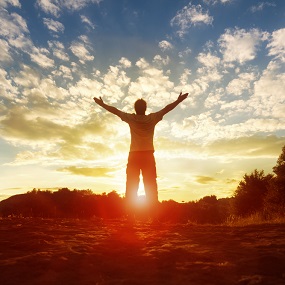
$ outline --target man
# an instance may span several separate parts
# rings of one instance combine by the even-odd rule
[[[138,99],[135,103],[134,106],[136,114],[125,113],[112,106],[110,106],[104,103],[101,97],[98,98],[94,97],[95,102],[105,109],[121,118],[121,120],[129,124],[131,135],[131,141],[127,167],[126,172],[127,176],[126,183],[126,201],[130,208],[134,207],[136,203],[140,176],[140,172],[142,172],[147,205],[153,205],[157,204],[158,200],[156,165],[154,155],[154,147],[153,142],[154,130],[157,123],[162,120],[164,115],[175,108],[180,103],[187,98],[188,93],[183,94],[181,92],[176,101],[168,105],[161,110],[155,113],[145,114],[147,106],[146,102],[142,99]]]

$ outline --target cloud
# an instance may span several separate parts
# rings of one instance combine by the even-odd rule
[[[7,5],[13,5],[11,6],[19,7],[20,9],[21,5],[19,1],[20,0],[1,0],[0,3],[0,7],[1,7],[5,8],[9,6]]]
[[[50,14],[56,17],[58,17],[60,13],[60,9],[59,1],[57,0],[37,0],[36,2],[36,6],[42,10],[44,12],[48,14]]]
[[[161,68],[156,68],[143,58],[140,58],[135,64],[139,70],[139,75],[136,80],[131,80],[128,91],[129,96],[123,100],[128,103],[131,107],[137,98],[142,97],[147,100],[150,106],[157,107],[161,107],[165,105],[165,101],[169,102],[170,98],[170,94],[173,92],[174,86],[174,82],[170,81],[169,76],[165,74]]]
[[[205,67],[210,68],[214,68],[218,66],[220,64],[221,60],[220,58],[210,53],[199,53],[197,57],[198,62],[199,62],[205,66]]]
[[[76,0],[78,1],[70,0],[37,0],[36,5],[36,6],[44,12],[48,14],[50,14],[56,17],[59,17],[61,12],[64,10],[74,11],[78,11],[82,9],[92,3],[98,4],[102,1],[100,0]]]
[[[221,3],[222,4],[230,3],[236,0],[203,0],[203,2],[209,5],[213,5]]]
[[[168,65],[170,61],[169,55],[168,57],[167,55],[164,59],[161,55],[156,55],[153,60],[153,62],[161,66],[164,65]]]
[[[169,42],[165,40],[164,40],[160,42],[159,43],[159,48],[163,51],[169,50],[173,49],[173,45]]]
[[[58,171],[62,171],[71,173],[71,174],[87,176],[94,177],[111,177],[110,172],[114,171],[114,169],[112,168],[97,167],[97,168],[82,167],[70,166],[71,167],[67,167],[58,169]]]
[[[178,55],[180,58],[185,58],[189,56],[192,52],[193,51],[189,48],[187,46],[184,50],[179,52]]]
[[[65,127],[54,123],[50,120],[41,117],[29,118],[30,112],[23,107],[14,106],[16,107],[11,108],[5,118],[1,119],[2,128],[2,132],[6,138],[13,138],[33,141],[38,140],[45,140],[49,137],[51,139],[56,139],[62,137],[63,132]]]
[[[115,103],[121,100],[125,95],[124,88],[128,86],[130,82],[130,78],[127,76],[125,71],[116,66],[110,66],[108,72],[102,77],[103,81],[103,87],[101,90],[101,94],[105,96],[110,103]]]
[[[72,72],[70,68],[66,66],[62,65],[60,65],[56,71],[55,69],[52,73],[54,76],[63,78],[73,80]]]
[[[0,62],[9,62],[13,59],[12,58],[9,52],[10,48],[9,47],[9,43],[8,45],[7,41],[0,39]]]
[[[85,63],[86,61],[90,61],[94,60],[94,56],[90,54],[90,53],[85,46],[84,43],[83,43],[76,41],[71,44],[70,49],[74,55],[78,58],[81,63]]]
[[[282,62],[285,62],[285,28],[274,31],[273,33],[272,33],[269,44],[268,43],[267,47],[269,50],[269,55],[272,56],[276,56],[276,58],[278,58],[282,60]]]
[[[95,28],[95,26],[90,19],[83,15],[80,15],[80,16],[82,23],[84,23],[88,25],[88,27],[89,27],[94,30]]]
[[[213,17],[209,15],[208,11],[204,12],[202,6],[200,5],[192,5],[190,2],[189,4],[179,11],[177,13],[173,19],[172,17],[171,22],[170,21],[171,26],[178,26],[179,30],[177,32],[178,36],[182,38],[184,37],[188,30],[191,26],[196,26],[200,24],[202,24],[211,25],[213,21]]]
[[[64,47],[63,43],[62,43],[58,41],[48,41],[48,45],[54,56],[61,60],[66,61],[70,60],[68,55],[65,51],[65,47]]]
[[[218,140],[207,145],[204,150],[211,155],[231,157],[234,159],[238,157],[243,158],[248,157],[252,157],[277,158],[280,153],[285,141],[285,137],[278,137],[274,135],[264,136],[254,135],[247,137],[241,137],[233,139],[225,139]]]
[[[180,77],[180,84],[182,85],[186,85],[188,82],[189,77],[191,74],[191,70],[186,68],[185,68],[183,72]]]
[[[82,9],[90,4],[98,4],[103,0],[76,0],[78,1],[70,0],[61,0],[59,1],[61,6],[68,9],[69,10],[73,11],[77,11]]]
[[[30,68],[32,67],[26,65],[22,65],[22,67],[20,71],[16,74],[15,75],[13,79],[16,84],[20,87],[25,87],[29,89],[33,89],[31,88],[36,87],[40,84],[40,81],[41,77],[39,73],[34,70],[36,69]]]
[[[14,85],[11,79],[9,79],[8,73],[3,69],[0,68],[0,98],[4,98],[8,99],[12,101],[17,99],[18,91],[16,87]],[[0,105],[3,109],[6,109],[5,105],[3,104]]]
[[[49,53],[49,51],[48,50],[44,48],[40,48],[34,47],[32,52],[30,55],[31,60],[40,66],[40,67],[45,68],[50,68],[54,66],[54,60],[48,57]]]
[[[57,34],[58,33],[63,33],[64,31],[64,25],[58,21],[56,21],[52,19],[47,18],[43,18],[43,22],[46,27],[53,33]]]
[[[126,68],[130,68],[132,65],[131,61],[124,57],[123,57],[119,60],[119,64],[120,63],[122,67]]]
[[[75,84],[77,85],[71,86],[71,87],[69,91],[71,94],[72,95],[77,96],[75,95],[88,96],[90,99],[95,96],[93,95],[100,93],[103,85],[102,83],[95,79],[83,77]]]
[[[0,25],[1,27],[0,32],[0,36],[1,36],[6,39],[10,46],[19,49],[21,49],[27,52],[29,51],[32,45],[32,43],[29,36],[29,32],[27,24],[24,18],[18,14],[17,13],[13,13],[9,14],[5,9],[0,9]]]
[[[268,134],[284,129],[284,118],[268,118],[268,115],[263,117],[252,116],[256,107],[243,100],[237,100],[227,103],[219,102],[220,107],[219,116],[212,114],[212,110],[185,118],[182,122],[172,122],[171,134],[176,138],[187,140],[191,140],[194,142],[199,142],[204,145],[208,144],[217,140],[226,139],[235,139],[241,137],[247,137],[257,133]],[[223,119],[227,117],[227,121]]]
[[[256,79],[256,75],[253,73],[242,73],[238,75],[238,78],[236,78],[229,82],[228,86],[226,87],[226,91],[231,94],[233,94],[237,96],[241,95],[244,91],[247,91],[251,89],[250,86],[252,82]]]
[[[215,178],[207,176],[196,176],[195,180],[200,184],[208,184],[212,182],[215,182],[216,180]]]
[[[268,37],[268,32],[263,32],[258,29],[251,29],[247,31],[244,29],[234,28],[236,29],[227,29],[225,33],[221,35],[218,41],[219,47],[220,45],[220,50],[223,56],[223,60],[226,62],[237,62],[243,64],[248,61],[253,60],[256,56],[258,48],[263,40],[264,42]]]
[[[261,11],[267,7],[276,7],[276,4],[275,3],[265,2],[262,2],[258,3],[258,4],[251,7],[250,10],[253,14],[254,13]]]
[[[285,72],[282,73],[283,64],[279,65],[273,61],[268,66],[264,71],[261,77],[254,84],[254,94],[248,103],[255,109],[254,115],[259,117],[276,119],[280,121],[280,124],[284,124],[285,114],[285,100],[284,96],[285,80]],[[281,126],[280,130],[285,128]]]

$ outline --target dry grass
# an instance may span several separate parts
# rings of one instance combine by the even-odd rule
[[[267,217],[263,214],[258,212],[245,217],[233,216],[229,217],[223,225],[230,226],[247,226],[254,225],[273,224],[285,224],[285,216],[283,215],[272,215],[269,217]]]
[[[245,227],[219,225],[221,226],[204,225],[139,222],[128,223],[124,220],[108,220],[34,219],[0,219],[0,261],[1,285],[33,285],[64,284],[75,285],[148,284],[152,285],[161,284],[177,285],[182,284],[217,284],[221,285],[240,284],[285,284],[285,229],[284,224],[265,224],[253,225]]]

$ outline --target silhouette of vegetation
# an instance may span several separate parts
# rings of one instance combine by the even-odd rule
[[[268,192],[265,198],[265,209],[266,214],[270,216],[274,215],[281,216],[285,216],[285,146],[284,146],[275,166],[273,167],[273,171],[275,175],[271,181]]]
[[[249,175],[245,174],[242,181],[240,181],[238,186],[234,194],[233,204],[234,208],[234,214],[242,216],[246,216],[262,210],[264,206],[264,199],[268,191],[269,184],[273,176],[272,174],[265,175],[263,170],[259,171],[256,169]]]
[[[145,205],[141,204],[136,213],[137,218],[148,218],[152,213],[152,218],[156,218],[161,221],[168,222],[189,222],[201,224],[219,224],[229,221],[233,221],[240,217],[244,218],[255,217],[261,217],[265,220],[275,219],[279,217],[285,217],[285,145],[273,169],[273,174],[265,174],[263,170],[259,170],[255,169],[252,173],[244,175],[232,197],[219,199],[215,195],[205,197],[197,201],[181,203],[172,200],[159,202],[155,210],[151,210]],[[25,194],[16,195],[0,202],[0,216],[5,217],[13,216],[30,217],[55,218],[84,218],[89,219],[94,217],[108,219],[123,218],[127,216],[125,198],[121,197],[115,190],[109,193],[96,194],[89,190],[70,190],[66,187],[54,192],[46,190],[35,189]]]
[[[34,189],[30,192],[23,194],[13,196],[5,200],[0,202],[0,212],[3,217],[14,216],[54,218],[90,218],[94,216],[105,218],[112,218],[121,217],[123,214],[122,198],[114,191],[107,194],[106,193],[100,194],[102,195],[95,194],[90,190],[70,190],[67,188],[62,188],[55,192],[38,190]]]
[[[30,217],[55,218],[91,218],[95,217],[108,219],[121,218],[126,216],[125,207],[125,199],[119,196],[117,192],[113,191],[108,194],[104,193],[100,195],[96,194],[89,190],[70,190],[67,188],[63,188],[53,192],[45,190],[43,191],[34,189],[28,193],[13,196],[0,202],[0,216],[5,217],[13,216]],[[229,204],[230,199],[217,199],[216,196],[207,196],[195,202],[179,203],[172,200],[162,202],[157,205],[156,218],[162,221],[181,222],[187,222],[191,221],[197,223],[222,223],[226,216],[224,208],[229,208]],[[149,208],[140,207],[137,213],[140,218],[145,218],[149,217]]]

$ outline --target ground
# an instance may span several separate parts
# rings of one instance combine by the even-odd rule
[[[13,218],[9,219],[0,219],[0,271],[2,285],[15,284],[28,285],[67,284],[101,285],[108,284],[202,284],[285,284],[285,224],[269,224],[245,226],[244,227],[180,224],[156,223],[138,221],[130,223],[124,220],[82,220],[60,219],[20,219]]]

